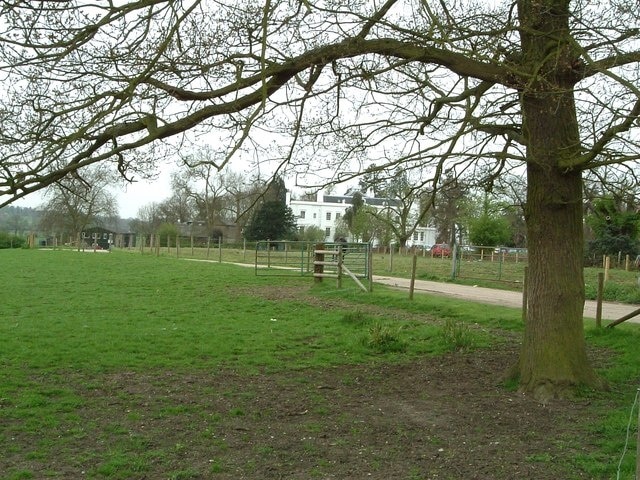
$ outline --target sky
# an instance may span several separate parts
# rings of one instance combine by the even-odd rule
[[[119,208],[118,213],[120,218],[137,218],[140,208],[151,203],[159,203],[169,198],[171,194],[171,174],[174,167],[170,165],[160,166],[160,172],[156,179],[151,181],[139,181],[121,186],[114,186],[112,190],[116,197]],[[11,204],[14,206],[34,208],[39,208],[43,203],[43,198],[41,192],[35,192]],[[295,185],[292,179],[285,179],[288,188],[296,194],[300,194],[310,189]],[[351,186],[356,184],[352,181],[336,186],[332,191],[337,194],[343,194]]]
[[[136,218],[140,208],[151,203],[159,203],[171,196],[170,175],[169,170],[165,170],[156,180],[148,182],[144,181],[138,181],[120,188],[113,189],[119,204],[119,216],[122,218]]]
[[[170,196],[170,170],[166,169],[160,174],[156,180],[148,182],[142,181],[138,181],[123,187],[114,187],[113,190],[119,205],[119,216],[122,218],[136,218],[140,208],[153,202],[158,203],[166,199]],[[14,202],[12,206],[35,208],[40,207],[43,202],[43,198],[40,192],[35,192],[27,196]]]
[[[120,218],[137,218],[139,209],[142,207],[151,203],[159,203],[170,197],[171,193],[171,184],[170,177],[172,172],[171,167],[165,166],[155,180],[151,181],[137,181],[123,186],[113,187],[112,191],[115,195],[118,202]],[[43,202],[43,196],[38,192],[34,192],[26,197],[18,200],[11,205],[16,206],[34,208],[40,207]],[[341,192],[348,187],[341,186],[335,190]],[[287,184],[290,189],[294,187],[291,185]],[[296,193],[300,193],[297,188]]]

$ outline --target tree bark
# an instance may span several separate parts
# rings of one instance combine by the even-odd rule
[[[531,72],[533,80],[522,89],[523,132],[527,141],[527,202],[525,211],[527,226],[529,255],[528,302],[524,336],[518,367],[521,390],[530,393],[542,400],[565,395],[578,385],[602,386],[587,358],[583,327],[583,310],[584,306],[582,174],[579,168],[568,168],[564,165],[575,165],[581,153],[580,138],[573,91],[577,80],[574,69],[579,57],[572,52],[569,29],[568,1],[548,0],[539,2],[519,1],[523,66]]]
[[[528,304],[524,335],[519,364],[520,386],[523,391],[532,393],[541,400],[565,395],[576,385],[601,386],[587,358],[583,329],[584,287],[582,256],[583,251],[581,177],[580,171],[564,172],[556,167],[530,163],[528,169],[529,184],[527,209],[529,261],[528,278]],[[553,125],[548,125],[550,137]]]

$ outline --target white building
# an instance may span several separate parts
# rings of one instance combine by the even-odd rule
[[[296,218],[298,227],[300,231],[312,226],[318,227],[325,232],[325,241],[329,242],[334,241],[337,233],[336,228],[345,211],[352,205],[353,197],[345,195],[326,195],[322,192],[318,192],[315,201],[301,200],[292,200],[288,194],[288,204]],[[428,248],[436,242],[436,230],[432,227],[417,227],[414,233],[407,241],[407,247],[419,246]],[[363,197],[364,203],[381,210],[388,207],[390,200],[370,197]]]

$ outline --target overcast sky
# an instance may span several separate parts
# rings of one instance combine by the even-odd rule
[[[161,174],[158,179],[152,182],[145,182],[141,181],[130,184],[122,188],[114,188],[119,207],[119,216],[122,218],[136,218],[139,208],[153,202],[159,203],[170,196],[170,172],[167,168],[166,173]],[[43,204],[42,196],[39,192],[35,192],[13,203],[14,206],[36,208]]]
[[[142,206],[152,203],[159,203],[168,198],[171,193],[170,180],[168,170],[166,174],[162,174],[158,179],[152,182],[147,182],[141,181],[133,183],[115,191],[119,206],[119,214],[121,218],[133,218],[137,217],[138,211]]]

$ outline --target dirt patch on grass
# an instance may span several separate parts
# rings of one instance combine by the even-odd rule
[[[381,307],[364,303],[356,305],[340,298],[333,298],[319,297],[311,295],[308,287],[285,287],[268,285],[244,291],[237,289],[229,293],[233,295],[248,295],[258,296],[266,300],[275,301],[280,301],[284,300],[293,301],[302,301],[306,304],[312,305],[324,310],[343,310],[349,312],[355,311],[374,316],[383,316],[386,318],[400,320],[420,320],[438,323],[440,319],[428,313],[407,312],[401,309],[397,309],[387,306]]]
[[[25,455],[35,447],[28,435],[13,439],[13,453],[0,461],[2,471],[30,470],[39,479],[53,472],[66,478],[134,478],[307,479],[311,478],[366,479],[506,479],[523,478],[548,479],[569,478],[567,461],[575,452],[575,439],[583,436],[579,430],[590,414],[587,404],[556,402],[549,408],[500,386],[496,376],[514,360],[514,348],[498,352],[481,351],[465,354],[456,354],[399,365],[342,366],[325,369],[242,375],[231,371],[179,374],[170,372],[124,373],[106,375],[100,378],[74,377],[67,379],[84,401],[73,424],[60,425],[42,435],[60,439],[50,445],[47,457],[56,459],[53,465]]]

